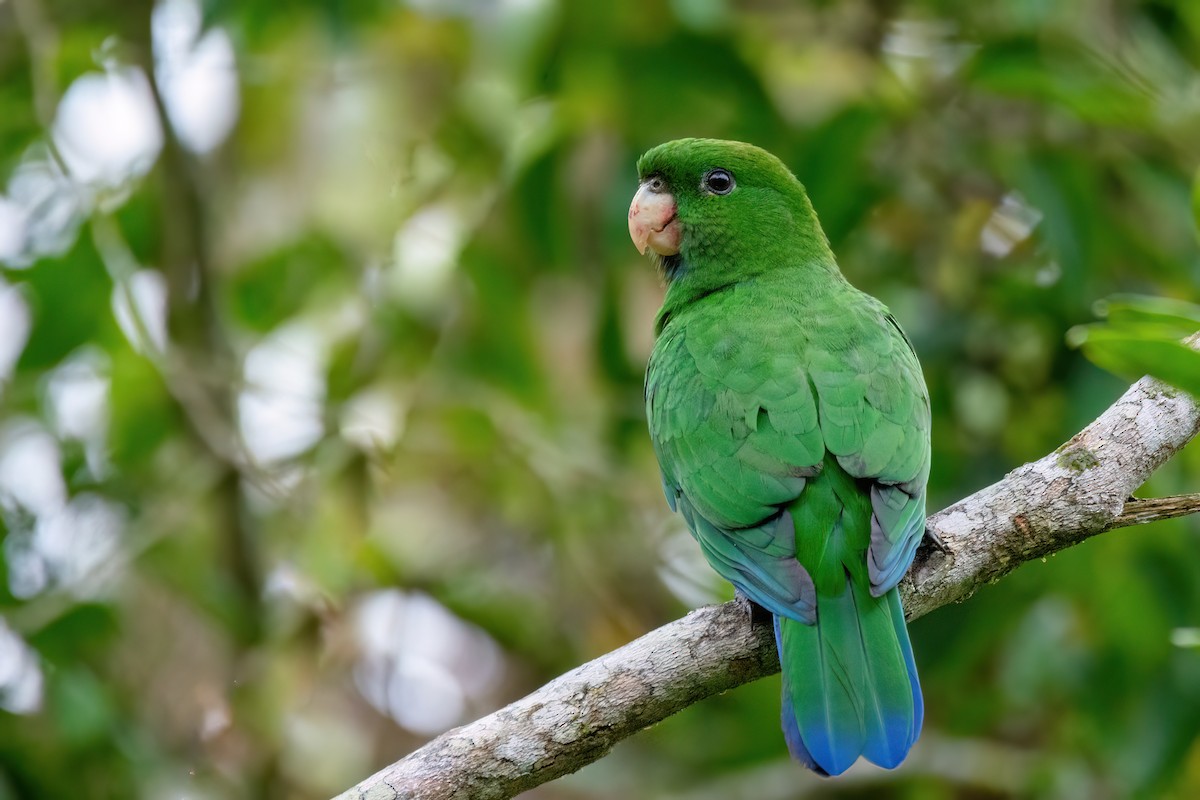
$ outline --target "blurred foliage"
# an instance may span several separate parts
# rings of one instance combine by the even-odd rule
[[[748,139],[778,154],[805,183],[848,277],[892,307],[921,354],[935,407],[931,511],[1054,449],[1112,401],[1125,386],[1067,344],[1072,327],[1090,356],[1128,378],[1148,369],[1195,391],[1195,360],[1172,343],[1192,325],[1200,273],[1191,198],[1200,149],[1200,4],[1183,0],[788,2],[781,0],[356,0],[163,0],[154,19],[149,0],[0,1],[0,592],[0,798],[323,798],[344,789],[440,730],[481,714],[701,603],[726,596],[663,501],[644,427],[640,382],[661,287],[624,232],[637,154],[660,141],[687,135]],[[815,785],[785,759],[774,679],[692,707],[576,775],[530,793],[539,798],[1046,797],[1200,796],[1200,525],[1178,520],[1110,534],[1035,565],[911,626],[929,709],[925,736],[905,768]],[[1200,453],[1193,445],[1151,479],[1146,496],[1197,490]],[[1109,322],[1091,329],[1098,300],[1131,293],[1156,299],[1108,301]],[[212,57],[194,75],[187,48]]]
[[[1082,326],[1068,332],[1068,340],[1080,345],[1091,360],[1115,373],[1136,377],[1147,373],[1200,398],[1200,353],[1180,341],[1200,330],[1200,305],[1157,298],[1118,296],[1097,305],[1110,324]]]

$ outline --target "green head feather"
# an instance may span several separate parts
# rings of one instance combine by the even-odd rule
[[[658,258],[658,265],[670,287],[668,301],[685,302],[729,284],[769,271],[784,269],[815,270],[825,279],[838,268],[803,185],[777,157],[753,145],[732,141],[690,138],[666,142],[646,152],[636,164],[641,182],[659,178],[674,197],[683,235],[679,255]],[[724,194],[714,191],[706,180],[720,170],[732,177],[732,189]]]

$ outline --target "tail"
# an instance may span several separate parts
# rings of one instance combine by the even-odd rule
[[[783,676],[782,725],[791,754],[819,774],[831,776],[841,774],[861,756],[878,765],[891,769],[901,763],[920,733],[923,717],[923,701],[897,588],[878,598],[871,596],[868,586],[856,587],[848,577],[846,590],[835,596],[818,594],[816,625],[809,625],[787,618],[773,617]]]

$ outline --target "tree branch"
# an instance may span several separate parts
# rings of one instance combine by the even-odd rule
[[[1151,378],[1142,378],[1086,428],[1044,458],[1019,467],[994,484],[931,516],[928,528],[945,543],[945,551],[923,547],[901,586],[908,618],[913,619],[947,603],[965,601],[980,585],[999,579],[1026,561],[1046,556],[1113,528],[1158,519],[1144,503],[1165,503],[1161,501],[1131,501],[1131,495],[1160,466],[1200,432],[1200,408],[1193,397]],[[1160,517],[1179,516],[1160,509]]]
[[[779,670],[770,625],[749,623],[744,606],[729,603],[696,611],[561,676],[526,697],[482,719],[446,733],[339,796],[338,800],[500,800],[574,771],[606,754],[615,743],[699,700]],[[965,601],[980,585],[997,580],[1024,562],[1050,554],[1111,529],[1200,511],[1200,494],[1149,500],[1130,499],[1131,493],[1200,431],[1200,407],[1191,396],[1144,377],[1090,425],[1048,456],[1014,470],[998,482],[932,516],[927,524],[941,546],[925,543],[900,588],[909,620],[949,603]]]

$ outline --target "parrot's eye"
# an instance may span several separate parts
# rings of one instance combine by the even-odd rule
[[[735,183],[734,178],[730,172],[724,169],[713,169],[703,177],[702,186],[705,190],[717,195],[725,195],[730,193],[735,187]]]

